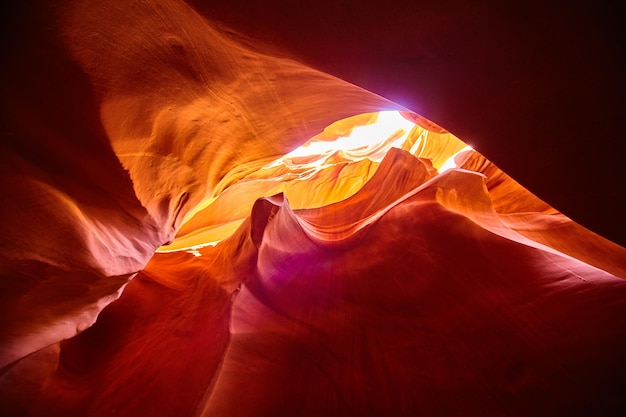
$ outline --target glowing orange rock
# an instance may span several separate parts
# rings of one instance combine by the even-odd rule
[[[581,227],[533,195],[452,134],[378,96],[287,59],[265,55],[223,33],[182,1],[68,2],[26,12],[27,22],[44,25],[24,54],[26,61],[9,63],[15,82],[2,100],[8,119],[2,131],[3,230],[0,263],[2,278],[0,412],[7,415],[125,416],[300,415],[617,415],[626,405],[619,381],[626,369],[622,356],[626,345],[626,250]],[[38,79],[39,71],[17,76],[21,67],[52,67]],[[356,138],[367,129],[375,129],[371,143]],[[68,105],[59,110],[57,95]]]

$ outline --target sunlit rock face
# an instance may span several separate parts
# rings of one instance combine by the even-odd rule
[[[37,8],[24,7],[17,15],[42,29],[8,65],[3,99],[2,182],[5,187],[0,261],[2,277],[0,409],[1,415],[127,416],[510,415],[621,415],[626,408],[622,379],[626,368],[626,250],[578,225],[522,187],[467,144],[435,124],[376,95],[285,58],[268,55],[222,31],[182,1],[60,2]]]

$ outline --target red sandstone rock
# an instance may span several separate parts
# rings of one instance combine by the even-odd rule
[[[102,2],[64,1],[18,6],[18,36],[31,35],[3,73],[1,179],[3,183],[0,327],[0,411],[5,415],[125,416],[302,415],[620,415],[626,404],[620,381],[626,369],[623,353],[626,346],[626,250],[580,226],[531,193],[449,132],[411,112],[402,112],[409,131],[398,130],[370,148],[278,159],[312,137],[327,142],[377,122],[377,112],[402,106],[279,55],[264,54],[179,0]]]

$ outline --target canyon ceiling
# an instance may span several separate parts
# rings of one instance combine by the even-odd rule
[[[119,1],[38,0],[3,4],[0,286],[0,415],[130,416],[499,415],[622,415],[626,409],[625,374],[626,322],[625,176],[622,171],[625,126],[623,45],[617,10],[601,2],[526,2],[515,7],[494,2],[330,2],[133,0]]]

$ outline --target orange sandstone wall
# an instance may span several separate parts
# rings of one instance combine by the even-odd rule
[[[1,180],[3,185],[0,284],[0,410],[5,415],[127,416],[298,415],[620,415],[626,404],[620,382],[626,368],[622,353],[626,347],[626,250],[576,224],[527,191],[475,151],[463,155],[456,169],[438,173],[439,161],[459,150],[460,141],[417,115],[404,114],[442,137],[422,160],[405,149],[392,149],[380,163],[357,162],[340,171],[322,171],[304,186],[287,186],[274,196],[276,172],[264,177],[260,168],[298,146],[335,121],[351,116],[401,107],[364,90],[283,57],[271,56],[219,29],[183,1],[130,1],[126,2],[82,1],[37,2],[14,6],[16,41],[5,46],[9,59],[3,72]],[[234,219],[241,221],[211,247],[154,254],[163,244],[177,245],[201,228],[228,224]],[[358,186],[332,186],[341,175],[364,178]],[[244,191],[254,182],[254,198]],[[290,192],[298,208],[289,207]]]
[[[199,202],[235,182],[248,171],[302,143],[336,119],[395,106],[380,97],[288,60],[268,57],[248,50],[215,31],[210,24],[182,2],[122,3],[76,1],[39,6],[22,4],[19,18],[27,20],[22,30],[38,27],[37,31],[14,35],[29,37],[4,75],[9,92],[3,97],[4,135],[2,154],[6,202],[3,206],[3,260],[7,289],[3,291],[6,325],[3,335],[2,365],[76,333],[90,325],[98,312],[117,296],[124,283],[145,265],[156,248],[171,240],[186,213]],[[63,293],[76,294],[90,301],[74,305],[74,297],[62,297]]]

